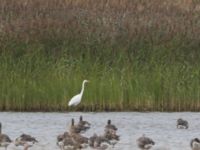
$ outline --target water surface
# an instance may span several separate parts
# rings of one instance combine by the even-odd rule
[[[94,133],[103,134],[105,124],[106,124],[108,119],[112,119],[113,124],[116,124],[119,129],[118,133],[120,136],[120,140],[114,149],[119,150],[138,150],[136,143],[136,139],[144,134],[152,138],[156,142],[156,146],[152,149],[157,150],[190,150],[190,140],[195,137],[200,137],[200,113],[192,113],[188,112],[180,113],[161,113],[157,112],[151,113],[126,112],[98,113],[83,113],[79,112],[75,113],[22,113],[6,112],[2,112],[0,115],[0,120],[2,123],[2,132],[7,134],[13,139],[14,139],[23,133],[30,134],[35,137],[40,141],[39,144],[29,149],[32,150],[60,150],[56,145],[56,139],[57,135],[62,133],[68,129],[70,125],[71,118],[75,118],[76,123],[78,120],[80,115],[82,115],[84,119],[92,123],[92,128],[83,135],[90,137]],[[187,130],[176,129],[176,120],[180,117],[189,121],[189,129]],[[10,144],[9,149],[14,149],[19,150],[23,147],[16,147]]]

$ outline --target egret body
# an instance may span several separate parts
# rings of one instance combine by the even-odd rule
[[[78,105],[81,101],[84,90],[84,87],[86,82],[90,82],[88,80],[84,80],[82,84],[82,88],[80,93],[79,94],[72,97],[68,104],[68,106],[74,106]]]

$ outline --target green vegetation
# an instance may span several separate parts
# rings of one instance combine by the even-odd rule
[[[1,0],[0,9],[0,110],[5,111],[69,111],[73,110],[90,111],[198,111],[200,110],[200,2],[196,0],[165,0],[94,0],[48,0],[44,1],[36,0]],[[68,108],[67,104],[71,97],[80,91],[82,82],[85,78],[91,81],[86,87],[82,103],[75,109]]]

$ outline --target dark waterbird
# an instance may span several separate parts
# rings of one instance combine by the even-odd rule
[[[81,135],[82,134],[73,133],[70,135],[72,138],[74,142],[75,140],[76,145],[81,145],[82,148],[84,148],[88,146],[88,141],[89,139],[88,138]]]
[[[119,135],[117,135],[115,130],[109,129],[107,129],[104,134],[104,138],[105,137],[110,140],[114,140],[119,141]]]
[[[67,131],[65,132],[64,133],[57,136],[57,145],[58,143],[59,142],[61,141],[64,140],[64,138],[66,138],[70,136],[68,132]]]
[[[72,117],[70,129],[70,134],[73,133],[80,133],[81,132],[81,128],[77,125],[76,126],[73,118]]]
[[[38,142],[35,137],[30,136],[32,135],[25,134],[20,135],[18,138],[15,139],[15,145],[18,146],[24,146],[24,149],[28,149],[30,147],[34,145],[32,144],[38,143]]]
[[[112,124],[111,125],[111,120],[108,120],[107,123],[106,127],[105,125],[105,130],[111,130],[109,129],[116,131],[118,130],[116,126]]]
[[[83,120],[83,118],[84,117],[80,116],[78,126],[81,130],[85,132],[86,131],[90,128],[91,124],[87,121]]]
[[[26,134],[22,134],[22,135],[19,136],[21,137],[16,138],[15,143],[15,145],[19,146],[17,145],[22,145],[29,142],[34,144],[38,142],[35,137],[33,137],[30,135]]]
[[[104,150],[108,148],[108,143],[110,145],[111,144],[109,140],[110,139],[108,139],[104,136],[99,136],[96,134],[95,134],[89,138],[89,146],[95,149],[102,150]]]
[[[64,132],[63,134],[57,136],[57,144],[60,148],[62,150],[68,149],[66,150],[71,149],[77,149],[82,147],[76,143],[68,132]]]
[[[177,121],[177,128],[180,129],[188,129],[189,126],[188,121],[184,120],[181,118],[180,117]]]
[[[137,139],[137,143],[138,147],[142,150],[149,150],[154,144],[155,146],[155,143],[151,138],[147,137],[146,138],[144,134],[143,136]]]

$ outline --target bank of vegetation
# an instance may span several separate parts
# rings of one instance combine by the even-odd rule
[[[200,111],[200,2],[195,0],[122,0],[18,0],[0,0],[0,110],[5,111],[70,111],[74,110],[79,111]],[[74,109],[68,108],[67,104],[70,98],[79,92],[83,79],[87,79],[91,81],[86,87],[82,103]]]

